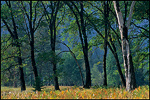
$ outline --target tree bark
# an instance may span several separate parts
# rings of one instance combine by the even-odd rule
[[[30,1],[30,16],[29,25],[31,38],[30,42],[31,52],[31,58],[32,66],[34,74],[35,81],[36,87],[35,89],[39,91],[41,91],[40,84],[40,82],[38,82],[38,78],[40,80],[38,76],[37,67],[36,66],[34,52],[34,30],[32,26],[32,1]]]
[[[67,2],[65,2],[69,7],[72,11],[75,16],[77,25],[78,25],[79,32],[79,36],[81,41],[83,53],[84,55],[84,59],[86,71],[86,82],[84,86],[82,87],[86,88],[90,88],[91,84],[91,76],[89,63],[88,56],[88,45],[86,32],[85,27],[86,27],[84,23],[86,22],[84,22],[83,13],[83,3],[84,2],[80,1],[81,11],[79,11],[78,7],[72,2],[71,2],[77,11],[79,15],[81,20],[79,24],[79,17],[78,19],[77,15],[74,10],[72,6]]]
[[[54,9],[52,9],[53,12],[51,15],[52,19],[53,18],[50,22],[51,22],[50,25],[51,23],[50,27],[51,37],[51,47],[53,54],[54,58],[52,62],[53,68],[54,78],[54,82],[55,90],[60,90],[59,87],[58,78],[56,68],[57,70],[56,66],[57,62],[55,61],[57,60],[56,57],[55,49],[56,37],[56,27],[55,22],[56,24],[56,18],[59,6],[59,1],[58,1],[55,13],[54,12]],[[54,13],[56,15],[54,15],[52,14]]]
[[[108,35],[107,34],[108,26],[107,22],[108,14],[108,0],[107,2],[107,6],[105,0],[104,2],[104,13],[105,27],[105,32],[104,45],[104,50],[103,63],[104,79],[103,82],[104,87],[105,86],[107,86],[107,77],[106,68],[106,64],[107,50],[107,39]]]
[[[123,87],[126,87],[126,83],[125,79],[121,70],[121,67],[119,61],[118,55],[116,49],[116,48],[112,40],[111,35],[110,36],[109,34],[110,42],[114,50],[111,49],[112,52],[115,58],[117,67],[121,81]]]
[[[136,88],[136,82],[135,77],[134,68],[132,60],[132,56],[131,56],[129,43],[128,38],[128,31],[132,15],[133,9],[133,7],[135,3],[135,1],[133,1],[131,5],[129,17],[127,23],[127,25],[125,25],[125,19],[123,23],[123,19],[122,14],[119,7],[119,2],[117,1],[113,1],[115,10],[116,12],[117,17],[118,21],[119,28],[121,35],[122,48],[123,58],[125,71],[126,83],[126,90],[128,91],[132,90]]]
[[[21,91],[27,90],[26,89],[24,76],[23,67],[21,67],[22,65],[22,60],[21,55],[20,44],[18,48],[19,50],[19,55],[18,60],[19,64],[20,68],[19,66],[20,77],[21,87]]]
[[[116,49],[114,45],[113,42],[111,42],[110,43],[107,41],[107,44],[112,53],[112,52],[116,60],[116,63],[117,63],[117,68],[118,68],[118,71],[121,79],[122,85],[125,86],[125,80],[123,76],[119,62],[118,56],[116,52]],[[101,32],[98,31],[98,29],[96,27],[93,22],[87,17],[87,18],[94,27],[95,31],[97,31],[97,32],[104,39],[103,35],[101,34]],[[110,27],[111,29],[114,29]],[[111,25],[109,24],[109,26]],[[110,44],[111,43],[111,45]],[[112,47],[111,46],[112,45]],[[113,47],[113,48],[112,48]],[[114,50],[113,50],[114,49]]]
[[[82,0],[80,4],[81,6],[81,10],[80,14],[81,22],[81,28],[83,36],[84,43],[85,44],[81,46],[83,47],[84,58],[86,69],[86,83],[84,87],[86,88],[90,88],[91,84],[91,76],[89,63],[88,56],[88,45],[86,32],[85,27],[86,27],[85,24],[83,16],[83,3]]]
[[[4,19],[2,19],[8,30],[11,35],[11,36],[15,42],[16,45],[15,45],[17,48],[17,55],[19,67],[20,76],[21,90],[22,91],[26,90],[25,82],[24,77],[23,68],[21,67],[22,65],[21,51],[20,47],[21,49],[20,43],[17,41],[19,40],[17,30],[15,21],[12,11],[11,12],[11,17],[13,24],[13,33],[7,23]],[[9,2],[8,7],[11,8],[11,4],[9,0]]]
[[[55,90],[61,90],[59,89],[59,84],[58,84],[58,76],[57,76],[57,72],[56,72],[56,58],[55,57],[56,54],[55,54],[56,31],[54,31],[54,34],[53,34],[53,30],[52,30],[53,28],[51,28],[51,31],[52,33],[51,33],[51,48],[52,48],[53,56],[54,56],[54,58],[52,62],[53,65],[53,73],[54,73],[54,86],[55,86]],[[56,30],[56,28],[55,28],[55,24],[52,25],[54,26],[54,30]],[[55,22],[54,22],[55,23]],[[53,34],[53,35],[52,35]],[[54,35],[54,36],[53,36]]]

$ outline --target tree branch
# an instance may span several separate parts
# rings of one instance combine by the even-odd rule
[[[29,15],[28,15],[26,10],[24,6],[23,7],[23,2],[21,0],[22,7],[27,17],[27,18],[29,22]]]
[[[138,28],[140,28],[146,31],[146,32],[150,32],[148,30],[142,27],[138,26],[133,22],[131,22],[132,24]]]
[[[127,28],[129,29],[130,24],[133,12],[133,8],[135,4],[135,1],[132,1],[132,3],[130,9],[129,17],[127,23]]]

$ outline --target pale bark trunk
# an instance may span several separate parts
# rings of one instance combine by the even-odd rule
[[[129,91],[134,89],[135,87],[136,89],[136,84],[134,70],[132,59],[131,52],[130,54],[130,49],[129,42],[127,37],[129,36],[127,35],[128,33],[129,24],[131,20],[133,9],[133,7],[135,3],[135,1],[133,1],[131,5],[130,14],[128,19],[129,19],[127,23],[128,26],[127,26],[124,24],[122,14],[119,7],[119,2],[117,1],[113,1],[115,10],[116,12],[117,17],[118,21],[119,29],[121,34],[122,48],[123,58],[125,71],[126,83],[126,90]]]

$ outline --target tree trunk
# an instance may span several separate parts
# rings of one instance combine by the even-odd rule
[[[32,86],[32,72],[31,74],[31,79],[30,77],[31,81],[30,79],[31,83],[30,85]]]
[[[56,59],[57,61],[55,51],[56,35],[56,30],[55,23],[56,19],[55,21],[56,17],[55,17],[52,22],[50,26],[52,27],[50,27],[51,33],[51,46],[54,58],[52,62],[53,66],[54,80],[55,91],[56,90],[61,90],[59,89],[58,78],[56,68],[56,63],[57,65]],[[53,14],[52,16],[54,17]],[[57,14],[57,13],[56,12],[56,14]]]
[[[16,72],[14,71],[13,78],[13,87],[16,88],[17,86],[16,74],[15,76]]]
[[[20,76],[21,90],[22,91],[26,90],[25,84],[24,75],[22,64],[21,52],[20,45],[17,41],[18,54],[18,58],[19,68]],[[17,38],[18,40],[18,35],[16,36]]]
[[[83,40],[81,39],[82,42],[83,43],[83,40],[84,40],[84,44],[82,44],[83,52],[84,53],[84,61],[85,61],[85,66],[86,66],[86,83],[85,86],[84,86],[85,88],[90,88],[91,85],[91,73],[90,72],[89,60],[88,60],[88,42],[87,42],[87,35],[86,35],[86,30],[85,29],[86,26],[85,26],[85,22],[83,17],[83,2],[81,1],[80,5],[81,5],[80,19],[81,18],[81,30],[82,30]],[[81,37],[80,38],[81,38]]]
[[[123,87],[126,87],[126,83],[125,79],[121,70],[121,67],[119,61],[118,56],[115,52],[113,55],[114,55],[116,61],[117,67],[121,81]]]
[[[107,79],[106,68],[106,64],[107,50],[107,36],[108,38],[107,33],[107,27],[108,29],[107,25],[108,27],[107,23],[108,11],[108,0],[107,2],[107,6],[105,1],[104,0],[104,13],[105,27],[105,33],[104,46],[104,50],[103,63],[104,79],[103,84],[105,86],[107,86]]]
[[[29,22],[30,32],[31,38],[30,42],[31,52],[31,58],[32,66],[34,74],[35,81],[36,87],[35,89],[39,91],[41,91],[40,84],[40,78],[38,76],[37,67],[36,66],[34,52],[34,29],[32,27],[32,1],[30,1],[30,18]]]
[[[22,91],[26,90],[24,77],[23,68],[21,67],[19,67],[20,77],[21,87],[21,91]],[[22,61],[21,57],[18,57],[18,61],[20,66],[22,65]]]
[[[26,90],[24,77],[23,68],[21,67],[22,65],[21,51],[21,49],[19,48],[21,48],[19,43],[18,40],[19,38],[18,37],[16,25],[14,17],[12,11],[11,12],[11,16],[13,24],[13,33],[7,24],[7,22],[3,19],[2,19],[6,26],[12,37],[14,41],[17,41],[15,43],[18,50],[17,51],[18,60],[19,68],[20,76],[21,90],[22,91]],[[9,4],[8,7],[11,8],[11,4],[9,0]]]
[[[84,53],[84,58],[86,70],[86,83],[84,87],[85,88],[90,88],[91,84],[91,76],[89,63],[88,59],[88,55]],[[85,51],[88,52],[88,50]]]
[[[136,88],[136,82],[135,77],[134,68],[132,60],[132,56],[131,56],[129,43],[128,38],[128,30],[130,23],[132,15],[133,9],[135,2],[136,1],[133,1],[130,8],[130,12],[129,17],[127,23],[127,25],[125,25],[126,18],[123,23],[123,19],[122,14],[119,7],[119,3],[118,1],[114,1],[114,6],[116,13],[118,21],[119,29],[121,34],[122,48],[123,58],[125,71],[126,83],[126,90],[128,91],[132,90]]]
[[[17,41],[16,45],[18,50],[17,49],[18,53],[18,61],[19,67],[20,77],[21,91],[27,90],[26,89],[25,85],[24,74],[22,64],[21,51],[19,42]],[[15,34],[16,40],[18,40],[18,36],[17,33]]]
[[[60,90],[59,87],[58,81],[58,77],[55,75],[57,75],[56,68],[56,64],[53,64],[53,68],[54,76],[54,82],[55,90]]]
[[[122,45],[123,58],[124,62],[125,71],[126,81],[126,90],[128,91],[132,90],[136,88],[136,82],[135,77],[134,68],[132,60],[132,55],[131,57],[130,51],[129,42],[127,38],[123,38]],[[126,32],[124,29],[123,32]],[[128,33],[123,33],[126,34]],[[125,37],[124,35],[123,37]]]
[[[121,80],[123,86],[125,86],[125,80],[123,76],[119,62],[119,60],[116,60],[118,70]],[[113,48],[112,50],[112,47],[111,47],[109,42],[107,40],[107,44],[112,53],[113,53],[114,57],[117,57],[117,58],[114,59],[118,59],[118,54],[117,56],[116,49],[114,53],[114,49],[113,51],[114,48],[115,50],[115,45],[114,47],[112,43],[114,42],[111,42],[111,43],[113,47]],[[104,39],[103,35],[100,33],[94,24],[90,19],[88,19],[88,16],[87,18],[90,22],[94,27],[95,31],[97,31],[98,34]]]
[[[123,72],[122,74],[121,68],[118,57],[117,53],[116,48],[112,40],[111,35],[109,35],[110,41],[111,44],[114,50],[113,51],[110,47],[110,49],[112,52],[115,58],[117,67],[121,81],[123,87],[126,87],[126,83],[124,82],[126,82],[124,77],[123,76]]]

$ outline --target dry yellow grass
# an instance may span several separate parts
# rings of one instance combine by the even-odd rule
[[[143,86],[139,87],[134,90],[130,92],[126,91],[125,89],[115,88],[104,88],[100,87],[100,88],[83,89],[82,87],[78,87],[74,86],[73,87],[69,86],[60,86],[61,91],[55,91],[53,86],[46,86],[42,91],[38,92],[40,91],[33,92],[32,90],[33,88],[31,87],[27,87],[27,90],[22,92],[20,92],[20,88],[13,88],[5,87],[1,87],[1,99],[149,99],[149,86]]]

